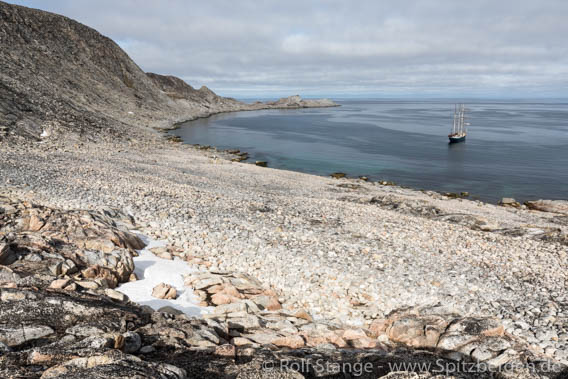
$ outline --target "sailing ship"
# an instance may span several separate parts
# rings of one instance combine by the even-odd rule
[[[454,110],[453,125],[451,133],[448,135],[449,139],[449,143],[456,143],[465,141],[467,133],[466,126],[471,125],[465,121],[466,117],[465,115],[466,109],[463,103],[458,106],[457,104]]]

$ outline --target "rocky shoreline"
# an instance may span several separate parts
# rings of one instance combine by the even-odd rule
[[[169,141],[155,129],[167,129],[177,121],[218,112],[244,109],[242,103],[216,95],[205,87],[196,90],[178,78],[143,72],[114,42],[90,28],[62,16],[0,2],[0,252],[0,376],[11,378],[140,378],[226,377],[231,378],[319,377],[418,378],[564,378],[568,372],[568,295],[567,291],[568,213],[565,201],[538,201],[523,206],[507,199],[502,206],[362,180],[321,177],[239,163],[237,157]],[[154,307],[133,303],[125,294],[128,285],[142,279],[144,254],[152,254],[148,261],[165,260],[184,266],[184,277],[176,278],[179,288],[166,281],[142,289]],[[209,310],[193,318],[170,302],[184,293]],[[250,105],[256,107],[332,106],[292,97],[275,103]],[[165,246],[147,249],[139,233]]]
[[[406,186],[396,184],[395,182],[383,179],[371,180],[368,176],[362,175],[355,177],[343,172],[332,172],[328,176],[335,179],[348,179],[354,182],[354,184],[340,184],[345,187],[358,188],[357,182],[369,182],[384,186],[394,186],[401,189],[411,189],[429,194],[436,193],[447,198],[458,199],[468,199],[481,202],[487,204],[495,204],[476,198],[468,191],[455,192],[439,191],[413,188]],[[540,211],[565,214],[568,208],[567,201],[561,200],[527,200],[522,203],[513,198],[503,198],[496,203],[500,206],[521,209],[540,210]],[[219,150],[217,146],[194,144],[189,144],[197,149],[209,151],[233,162],[243,162],[257,165],[263,167],[268,167],[270,162],[264,161],[247,162],[250,157],[248,152],[233,148]],[[168,130],[163,130],[165,139],[174,143],[184,143],[181,137],[169,134],[168,131],[179,128],[179,123]]]
[[[566,231],[565,214],[498,206],[368,182],[326,178],[232,162],[211,151],[165,141],[158,134],[132,146],[97,144],[72,145],[49,139],[17,146],[1,145],[2,187],[18,199],[28,199],[59,209],[101,209],[124,220],[136,217],[136,228],[152,238],[165,240],[171,254],[202,270],[211,287],[188,278],[187,283],[201,298],[204,304],[222,309],[216,322],[235,326],[239,335],[225,335],[224,341],[238,350],[253,348],[257,365],[275,357],[259,352],[273,345],[270,355],[282,348],[291,351],[331,347],[338,353],[348,349],[351,358],[404,347],[406,352],[401,356],[394,354],[394,361],[435,362],[437,358],[458,362],[485,360],[524,362],[555,362],[558,372],[563,370],[568,336],[566,332]],[[439,345],[457,320],[477,320],[499,330],[455,339],[454,345]],[[245,295],[217,285],[242,274],[269,292]],[[302,333],[303,321],[293,321],[301,310],[325,331],[314,335]],[[285,323],[268,320],[260,307],[283,307]],[[65,291],[84,292],[84,279],[61,283]],[[487,337],[498,337],[502,348],[476,347]],[[47,289],[55,279],[66,281],[65,274],[42,282]],[[357,330],[358,339],[344,339],[347,330]],[[99,295],[106,298],[113,288],[102,288]],[[426,349],[430,358],[415,358]],[[396,326],[400,319],[406,326],[402,332]],[[30,354],[27,344],[17,354]],[[262,297],[256,304],[248,295]],[[528,377],[544,376],[533,371]],[[427,336],[418,332],[433,329]],[[5,365],[14,370],[14,361]]]

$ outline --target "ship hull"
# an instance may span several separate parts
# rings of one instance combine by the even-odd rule
[[[466,136],[452,137],[451,135],[449,138],[449,143],[455,143],[464,142],[466,138]]]

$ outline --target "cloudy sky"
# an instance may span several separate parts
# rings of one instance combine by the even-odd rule
[[[62,14],[86,24],[112,38],[146,71],[179,76],[194,86],[206,85],[220,94],[243,98],[273,97],[298,93],[305,96],[424,97],[568,97],[568,0],[473,0],[467,1],[445,0],[288,0],[284,1],[232,0],[183,1],[179,0],[152,1],[148,0],[60,0],[42,1],[10,1]]]

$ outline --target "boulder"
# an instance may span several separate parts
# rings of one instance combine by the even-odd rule
[[[55,331],[48,326],[42,325],[24,325],[13,328],[5,326],[0,326],[0,342],[10,347],[17,346],[29,341],[38,339],[52,335]]]
[[[518,202],[513,198],[502,198],[499,202],[498,204],[502,206],[507,207],[520,208],[521,204]]]
[[[17,282],[20,278],[21,277],[10,268],[5,266],[0,266],[0,283],[10,283]]]
[[[291,335],[293,336],[288,336],[278,337],[272,340],[271,343],[277,346],[282,347],[287,347],[293,349],[297,349],[305,346],[305,342],[303,338],[299,335]]]
[[[123,350],[126,353],[134,353],[138,351],[141,347],[142,344],[140,335],[137,333],[130,331],[123,334],[124,339],[124,343]]]
[[[2,243],[0,241],[0,265],[4,265],[6,266],[11,264],[17,260],[17,255],[13,252],[8,244]]]
[[[526,201],[524,204],[530,209],[539,211],[556,213],[568,215],[568,201],[564,200],[537,200],[535,201]]]
[[[421,316],[408,315],[393,321],[392,325],[388,329],[388,335],[390,340],[397,342],[403,343],[409,346],[416,347],[436,347],[441,334],[442,334],[449,323],[445,318],[433,315],[420,317]]]
[[[282,306],[278,300],[275,296],[259,295],[254,297],[251,300],[256,304],[262,309],[265,309],[270,311],[274,311],[282,309]]]
[[[50,283],[49,289],[50,288],[57,289],[62,289],[68,285],[70,284],[70,279],[57,279]]]
[[[294,317],[305,320],[311,322],[313,321],[313,319],[305,310],[301,309],[302,310],[299,310],[294,313]]]
[[[153,288],[152,295],[153,297],[161,299],[175,299],[177,296],[177,292],[175,288],[168,284],[162,283],[159,284]]]
[[[337,173],[332,173],[330,176],[335,179],[345,178],[346,176],[346,174],[341,172],[335,172]]]
[[[230,345],[232,344],[225,344],[219,346],[215,348],[215,350],[214,354],[219,356],[233,358],[236,356],[236,347],[235,349],[236,344]]]
[[[214,305],[218,305],[234,303],[235,302],[239,301],[241,300],[233,296],[222,293],[216,293],[211,297],[211,301]]]
[[[108,288],[106,289],[105,290],[105,295],[112,299],[120,302],[124,302],[128,300],[128,296],[121,292]]]
[[[144,377],[149,377],[173,379],[183,379],[187,378],[187,374],[185,370],[169,364],[146,362],[135,356],[123,353],[116,350],[112,350],[102,355],[94,355],[72,359],[60,365],[52,367],[45,371],[41,377],[43,379],[68,378],[86,378],[90,377],[103,378],[139,378],[142,372]]]

